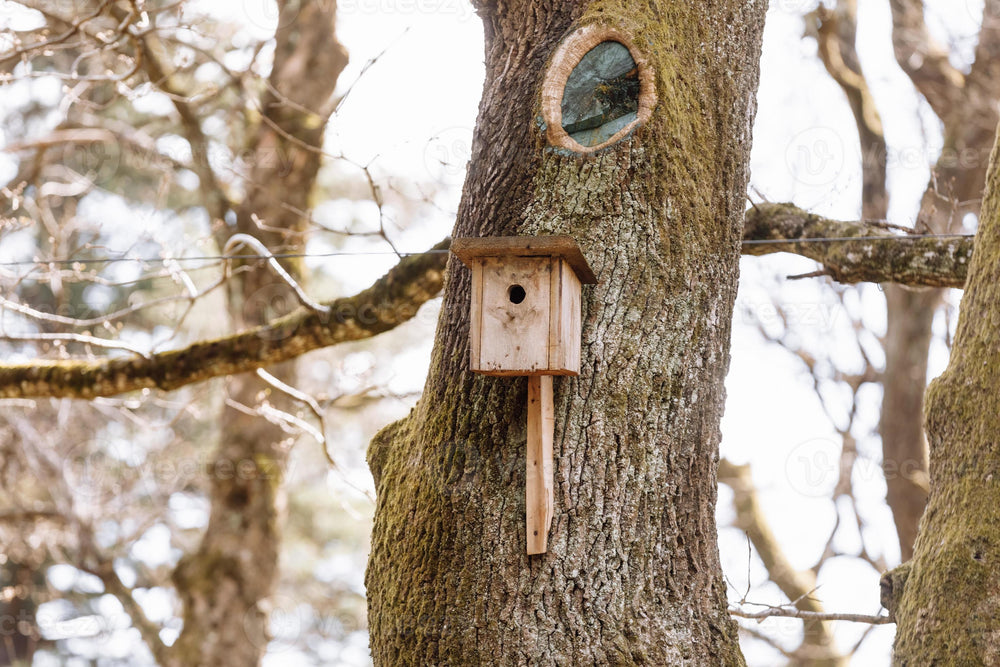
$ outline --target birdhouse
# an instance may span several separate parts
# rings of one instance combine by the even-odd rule
[[[569,236],[542,236],[538,237],[495,237],[454,239],[451,250],[472,270],[472,292],[470,314],[471,371],[489,375],[575,375],[579,373],[581,324],[581,284],[597,283],[596,278],[575,241]]]
[[[597,283],[596,278],[575,241],[569,236],[543,236],[539,237],[495,237],[454,239],[451,249],[472,272],[470,318],[470,370],[483,374],[503,376],[529,375],[526,456],[526,546],[528,555],[545,553],[553,512],[553,442],[554,432],[553,375],[577,375],[580,367],[581,309],[581,285]]]

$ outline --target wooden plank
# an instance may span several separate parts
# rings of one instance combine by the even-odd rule
[[[545,553],[547,549],[547,539],[552,520],[554,499],[553,476],[553,447],[554,423],[553,381],[551,376],[530,376],[528,382],[528,415],[525,494],[526,502],[526,521],[527,551],[529,555]]]
[[[574,375],[580,372],[582,326],[581,283],[574,271],[569,270],[564,267],[560,274],[561,279],[560,322],[561,357],[559,367],[565,369]]]
[[[480,371],[482,367],[481,352],[482,328],[483,270],[483,265],[482,261],[475,261],[472,266],[471,298],[470,313],[470,369],[474,372]]]
[[[476,259],[484,257],[536,257],[543,256],[562,257],[568,262],[583,284],[596,284],[597,279],[577,243],[572,237],[564,235],[549,235],[547,236],[478,237],[457,238],[453,240],[450,249],[465,265],[471,267]]]
[[[563,325],[562,321],[563,313],[561,302],[563,297],[562,290],[562,274],[566,263],[560,258],[551,258],[550,263],[551,268],[550,281],[550,300],[549,313],[550,311],[547,351],[547,368],[552,369],[563,369],[563,359],[564,361],[562,334]]]

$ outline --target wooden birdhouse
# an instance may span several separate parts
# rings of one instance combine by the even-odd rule
[[[470,319],[470,369],[478,373],[502,376],[529,375],[526,468],[526,533],[528,554],[545,553],[553,513],[552,452],[554,428],[553,375],[577,375],[580,369],[581,307],[581,285],[597,283],[596,278],[575,241],[569,236],[542,236],[538,237],[495,237],[454,239],[451,249],[472,272]]]
[[[596,278],[575,241],[569,236],[542,236],[538,237],[495,237],[454,239],[451,249],[472,272],[472,293],[470,315],[471,371],[492,375],[575,375],[579,373],[581,322],[581,284],[597,283]]]

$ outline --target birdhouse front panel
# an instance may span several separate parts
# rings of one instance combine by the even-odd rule
[[[472,370],[485,373],[512,375],[532,374],[548,369],[548,356],[551,298],[551,258],[487,257],[477,261],[473,271],[473,292],[482,295],[474,301],[472,317],[479,327],[478,334],[474,333],[470,340],[475,341],[472,352]],[[475,312],[475,302],[479,304],[479,313]]]
[[[566,261],[558,257],[483,257],[473,262],[472,273],[471,371],[494,375],[575,374],[579,372],[580,304],[580,281]]]

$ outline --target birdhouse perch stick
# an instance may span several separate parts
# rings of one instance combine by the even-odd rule
[[[528,555],[545,553],[547,549],[547,538],[553,515],[553,448],[554,426],[553,382],[552,375],[533,375],[528,378],[528,405],[526,459],[526,482],[525,486],[527,551]]]

